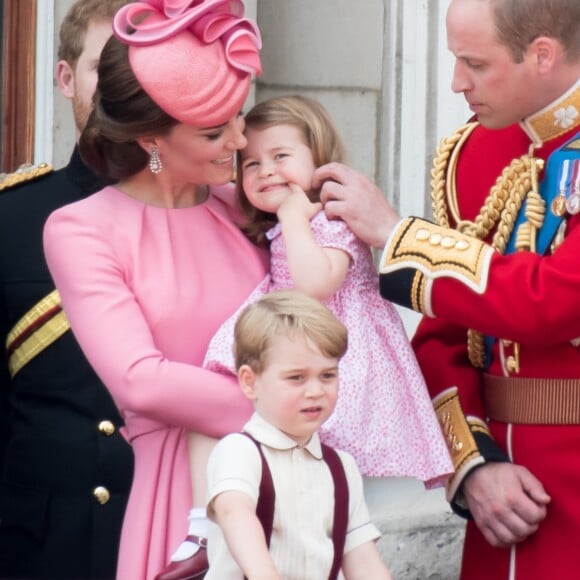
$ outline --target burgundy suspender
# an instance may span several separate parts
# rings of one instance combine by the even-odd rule
[[[260,454],[262,465],[262,472],[259,490],[259,495],[256,510],[256,514],[262,525],[266,539],[268,547],[270,546],[270,541],[273,528],[275,501],[275,492],[271,473],[260,444],[252,437],[244,432],[255,444]]]
[[[336,580],[341,567],[343,556],[347,529],[349,509],[349,490],[343,465],[336,451],[332,448],[322,443],[323,459],[327,462],[333,478],[334,486],[334,514],[333,531],[334,557],[332,567],[329,576],[329,580]]]
[[[349,496],[348,485],[342,461],[335,450],[321,443],[323,458],[331,472],[334,485],[334,515],[332,536],[334,548],[334,557],[328,580],[336,580],[341,566],[345,544],[348,520],[349,504]],[[260,444],[248,433],[242,432],[254,442],[260,454],[262,465],[262,474],[259,491],[259,496],[256,509],[256,513],[263,527],[267,543],[269,548],[273,526],[275,494],[271,473]]]

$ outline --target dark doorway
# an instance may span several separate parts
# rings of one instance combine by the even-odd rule
[[[0,131],[1,142],[0,149],[1,158],[0,170],[6,172],[14,171],[22,163],[31,162],[33,158],[34,138],[35,57],[36,43],[36,0],[0,0],[1,36],[1,62],[0,69],[2,84],[0,107],[2,112]]]

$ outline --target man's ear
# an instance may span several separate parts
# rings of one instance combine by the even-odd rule
[[[253,401],[257,399],[256,388],[256,380],[257,376],[254,370],[248,365],[242,365],[238,371],[238,381],[241,389],[244,394],[248,399]]]
[[[57,63],[56,70],[56,81],[59,89],[65,98],[72,99],[75,94],[74,72],[70,64],[66,60],[61,60]]]
[[[565,57],[563,48],[559,41],[553,38],[542,36],[533,40],[529,47],[530,50],[534,56],[536,63],[538,72],[544,74],[551,71],[561,58]]]

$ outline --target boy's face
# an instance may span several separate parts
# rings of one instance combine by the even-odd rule
[[[265,363],[262,372],[257,374],[247,364],[241,367],[238,374],[241,387],[247,397],[254,401],[255,410],[266,420],[297,442],[300,446],[304,446],[334,410],[338,393],[338,359],[325,357],[315,345],[302,336],[297,336],[292,339],[286,336],[278,336],[273,339],[269,348],[265,354]]]

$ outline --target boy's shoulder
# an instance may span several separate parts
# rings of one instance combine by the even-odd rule
[[[260,452],[258,446],[259,443],[243,432],[235,432],[226,435],[218,441],[211,453],[210,458],[215,462],[220,462],[227,461],[233,468],[234,464],[238,468],[252,468],[256,464],[260,462]]]
[[[347,481],[348,487],[352,490],[354,486],[357,490],[362,484],[362,476],[355,459],[353,455],[346,451],[337,448],[333,448],[336,452],[343,466]]]
[[[335,447],[331,447],[339,456],[346,469],[347,465],[349,468],[353,466],[358,470],[357,466],[356,461],[351,453]]]

